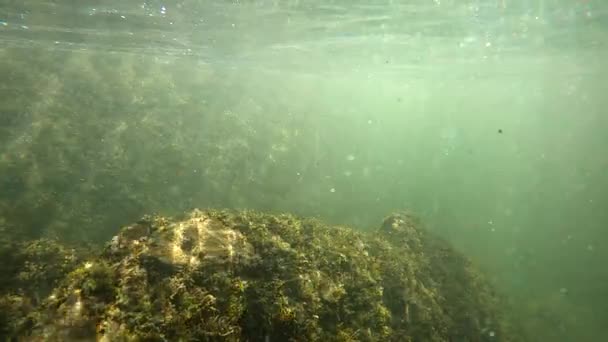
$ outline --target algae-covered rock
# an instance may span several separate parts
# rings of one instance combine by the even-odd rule
[[[67,274],[77,267],[80,254],[74,249],[67,248],[55,240],[49,239],[41,239],[30,241],[12,241],[8,239],[0,238],[0,337],[13,334],[17,327],[22,325],[22,320],[41,303],[41,300],[48,296],[51,292]]]
[[[390,215],[375,233],[359,233],[345,227],[328,226],[315,219],[302,219],[289,215],[271,215],[254,212],[203,211],[195,210],[182,219],[147,217],[121,230],[98,256],[90,258],[74,269],[37,309],[29,313],[18,331],[22,340],[71,341],[503,341],[514,340],[498,309],[498,299],[469,262],[443,242],[419,227],[409,214]]]

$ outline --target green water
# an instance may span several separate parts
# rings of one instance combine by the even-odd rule
[[[71,242],[106,242],[120,227],[151,211],[173,214],[195,207],[250,208],[312,216],[364,230],[373,229],[391,211],[411,208],[433,229],[474,260],[508,297],[527,334],[537,341],[602,341],[608,333],[608,273],[605,266],[608,255],[608,152],[608,3],[600,0],[248,1],[95,1],[4,1],[0,5],[0,229],[9,240],[52,235]]]

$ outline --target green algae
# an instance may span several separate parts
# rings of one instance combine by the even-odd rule
[[[378,230],[371,233],[361,233],[344,226],[330,226],[316,219],[300,218],[290,215],[273,215],[252,211],[195,210],[180,218],[149,216],[124,228],[100,251],[81,258],[68,273],[63,267],[50,273],[64,276],[42,300],[31,300],[32,292],[3,295],[0,305],[14,316],[4,323],[4,334],[25,340],[172,341],[508,341],[518,340],[502,312],[501,300],[471,263],[447,244],[424,229],[409,213],[399,213],[388,216]],[[39,283],[37,276],[17,276],[18,281]],[[30,272],[39,268],[23,263],[22,268]]]

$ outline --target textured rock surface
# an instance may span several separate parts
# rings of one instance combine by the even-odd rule
[[[499,300],[469,262],[440,240],[427,233],[407,214],[390,215],[376,232],[369,234],[358,233],[346,227],[331,227],[313,219],[301,219],[288,215],[269,215],[256,212],[194,211],[182,218],[147,217],[121,230],[99,255],[86,258],[34,308],[20,311],[18,302],[28,296],[5,297],[3,306],[13,308],[17,328],[11,333],[25,340],[70,341],[345,341],[497,341],[521,340],[512,334],[500,313]]]

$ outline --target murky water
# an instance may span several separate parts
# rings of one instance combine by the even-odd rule
[[[371,230],[390,211],[408,207],[419,213],[424,222],[474,259],[510,298],[526,332],[542,341],[601,341],[608,332],[603,324],[608,316],[607,258],[608,130],[608,3],[598,0],[263,1],[8,1],[0,2],[0,223],[4,234],[17,231],[19,237],[56,236],[73,241],[106,241],[119,227],[150,211],[179,212],[192,207],[233,207],[292,212]]]

